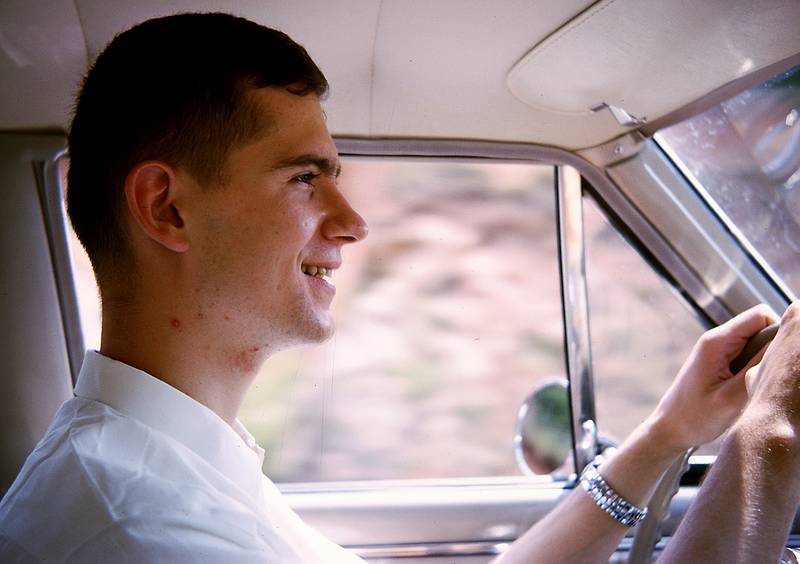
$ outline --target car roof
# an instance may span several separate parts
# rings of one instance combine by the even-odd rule
[[[326,106],[331,132],[340,137],[447,139],[473,139],[542,144],[574,150],[601,144],[640,124],[623,124],[606,109],[591,110],[605,103],[652,124],[725,85],[776,65],[787,69],[800,52],[800,2],[781,0],[707,0],[695,2],[664,2],[660,0],[508,0],[489,2],[454,0],[382,0],[200,1],[130,2],[126,0],[64,0],[45,2],[10,0],[0,6],[0,72],[5,86],[0,90],[0,130],[66,130],[73,96],[90,62],[115,34],[147,18],[185,11],[228,11],[284,31],[306,46],[332,84]]]

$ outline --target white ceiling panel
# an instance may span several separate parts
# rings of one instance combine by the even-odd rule
[[[589,113],[587,107],[605,101],[652,119],[676,109],[713,88],[800,51],[800,0],[600,0],[334,0],[0,0],[0,129],[66,128],[73,94],[88,63],[119,32],[152,17],[187,11],[227,11],[284,31],[304,45],[331,82],[331,94],[326,106],[331,131],[340,136],[476,139],[541,143],[575,149],[599,144],[626,131],[607,112]]]
[[[367,131],[368,125],[373,43],[380,2],[372,0],[340,0],[335,2],[312,0],[239,0],[235,2],[222,0],[151,0],[131,2],[127,0],[76,0],[83,24],[92,60],[117,33],[147,19],[182,12],[201,12],[220,11],[242,16],[267,26],[282,30],[304,46],[329,80],[331,87],[330,97],[325,104],[331,131],[348,130]]]
[[[379,26],[375,58],[374,93],[371,134],[381,136],[429,136],[551,142],[568,146],[582,145],[588,128],[595,130],[597,138],[612,135],[618,125],[604,114],[585,119],[566,120],[527,108],[508,91],[505,75],[530,48],[593,3],[585,0],[491,2],[455,0],[384,2]]]
[[[78,16],[72,0],[3,0],[0,4],[0,128],[10,130],[18,129],[63,128],[72,106],[72,99],[86,66],[86,49]]]

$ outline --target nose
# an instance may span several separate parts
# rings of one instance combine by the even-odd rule
[[[322,235],[329,240],[337,241],[343,244],[354,243],[363,240],[368,234],[368,225],[361,215],[355,211],[342,193],[337,190],[331,196],[329,212],[322,225]]]

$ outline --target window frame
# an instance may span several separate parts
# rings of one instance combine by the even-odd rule
[[[65,205],[65,191],[61,171],[64,162],[68,157],[67,149],[63,148],[57,151],[47,160],[38,160],[33,162],[33,170],[42,211],[62,321],[66,343],[66,348],[72,385],[76,384],[79,371],[83,361],[85,350],[84,337],[81,324],[77,292],[70,254],[67,228],[68,222]]]

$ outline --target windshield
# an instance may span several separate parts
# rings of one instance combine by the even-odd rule
[[[796,66],[688,120],[660,131],[656,136],[656,140],[761,264],[770,272],[791,298],[800,294],[800,124],[800,66]]]

